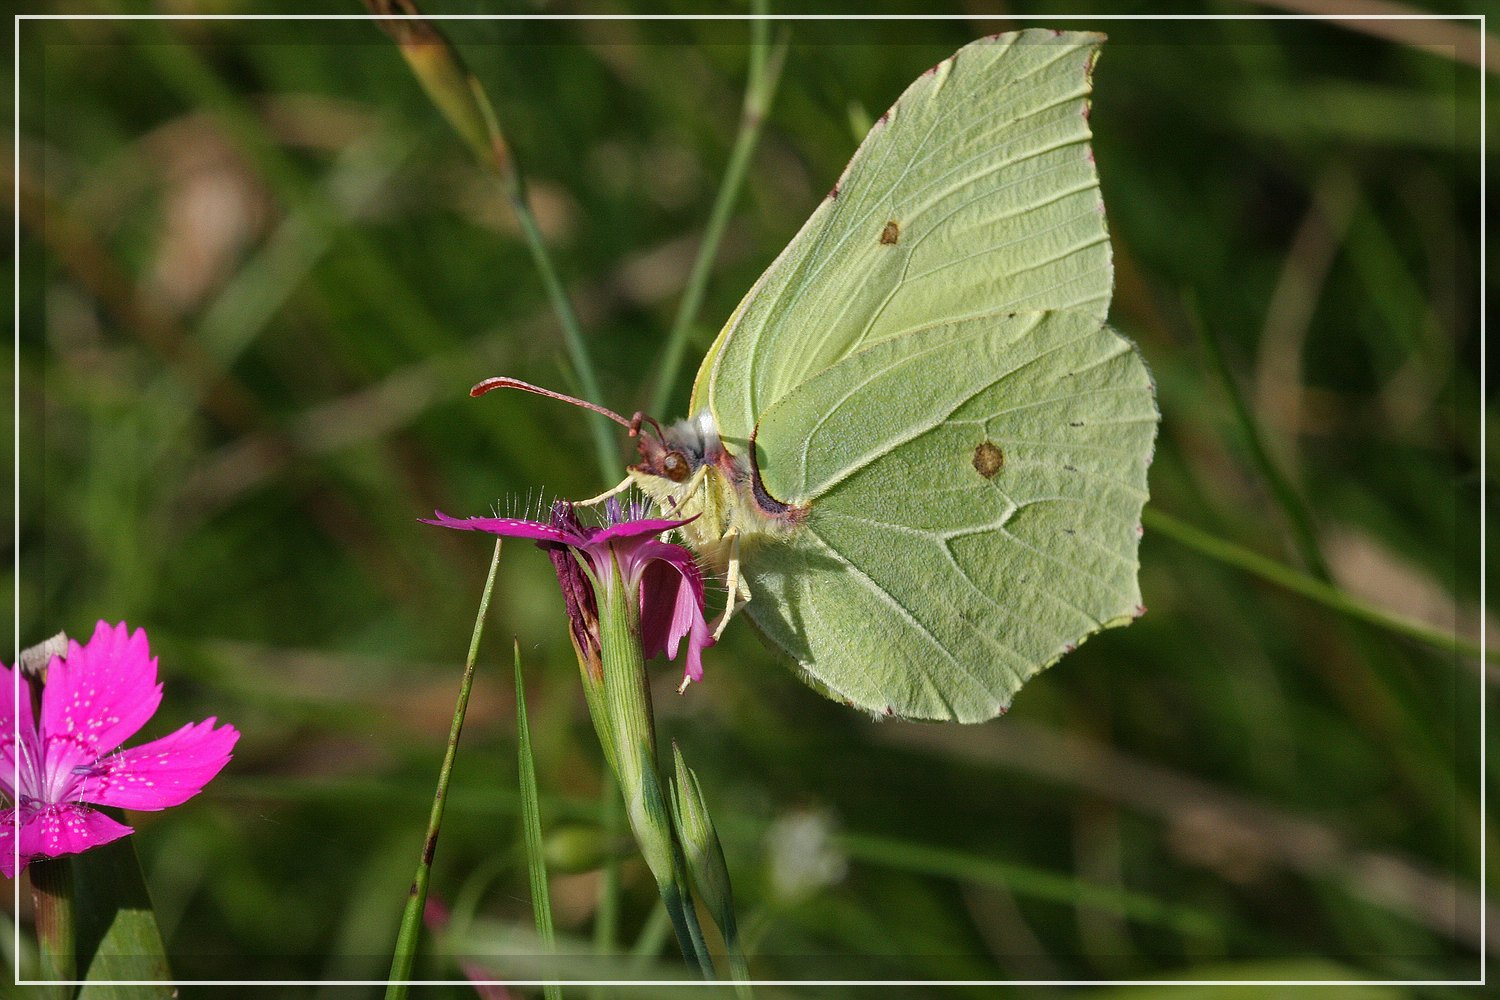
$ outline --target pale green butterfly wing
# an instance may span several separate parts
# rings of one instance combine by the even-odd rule
[[[854,155],[837,185],[745,298],[705,360],[694,387],[693,413],[709,406],[727,443],[744,443],[762,412],[792,389],[852,352],[926,324],[998,310],[1076,309],[1103,322],[1112,289],[1110,249],[1089,141],[1087,115],[1090,74],[1102,35],[1031,30],[978,40],[919,77],[880,120]]]
[[[741,563],[753,597],[745,610],[772,642],[798,661],[811,682],[865,710],[908,717],[978,721],[1002,711],[1023,682],[1096,630],[1129,620],[1141,605],[1136,578],[1139,520],[1157,418],[1149,376],[1129,343],[1103,325],[1112,289],[1111,257],[1087,122],[1090,73],[1102,36],[1027,30],[970,44],[914,82],[860,146],[834,189],[739,306],[705,360],[695,383],[693,413],[707,406],[730,450],[744,449],[755,432],[760,468],[770,495],[805,509],[805,520],[786,537],[746,536]]]
[[[762,473],[771,495],[809,498],[805,523],[788,539],[751,541],[742,566],[753,595],[746,612],[770,640],[797,660],[813,683],[865,710],[911,718],[983,721],[1004,710],[1022,683],[1094,632],[1138,615],[1137,546],[1157,417],[1149,375],[1131,344],[1084,311],[984,315],[916,329],[861,350],[797,387],[762,416]]]

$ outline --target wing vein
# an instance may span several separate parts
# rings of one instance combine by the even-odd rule
[[[959,661],[909,608],[829,541],[813,533],[808,534],[813,538],[839,561],[846,565],[860,583],[878,600],[897,611],[904,619],[926,638],[931,645],[959,674],[970,682],[985,696],[992,696],[973,668]],[[925,677],[929,673],[917,663],[912,664]]]
[[[976,397],[1054,353],[1088,339],[1089,333],[1059,343],[1015,366],[961,398],[939,418],[918,425],[914,431],[893,441],[880,443],[881,450],[863,455],[856,461],[835,472],[821,485],[820,494],[834,488],[850,476],[866,467],[886,453],[894,450],[942,426],[953,413]],[[848,401],[864,385],[860,385],[847,394],[836,404],[835,409]],[[833,414],[831,410],[819,423],[819,427]],[[902,361],[910,360],[911,355]]]

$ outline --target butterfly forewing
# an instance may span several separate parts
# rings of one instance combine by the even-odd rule
[[[801,383],[858,349],[921,326],[998,310],[1076,309],[1103,321],[1112,288],[1110,253],[1096,173],[1088,144],[1087,97],[1100,35],[1032,30],[975,41],[916,80],[862,142],[838,183],[740,306],[701,370],[694,405],[710,405],[726,443],[742,443],[766,409]]]

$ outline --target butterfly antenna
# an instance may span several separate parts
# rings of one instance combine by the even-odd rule
[[[634,437],[638,434],[642,425],[647,423],[654,430],[658,440],[666,440],[658,420],[638,410],[628,424],[629,436]]]
[[[470,393],[471,397],[477,397],[494,390],[503,388],[516,389],[563,401],[600,414],[629,429],[634,430],[632,423],[607,407],[556,391],[543,388],[521,380],[508,377],[494,377],[482,381],[471,388]]]

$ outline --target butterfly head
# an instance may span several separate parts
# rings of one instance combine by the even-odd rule
[[[606,498],[630,483],[636,486],[669,516],[695,519],[683,530],[696,551],[711,565],[718,566],[717,550],[732,526],[742,535],[783,535],[797,526],[804,518],[807,508],[775,500],[764,487],[754,452],[754,434],[748,443],[747,456],[735,456],[724,447],[717,423],[708,409],[664,428],[653,418],[638,412],[629,420],[601,405],[508,377],[485,379],[470,390],[473,397],[501,388],[521,390],[566,402],[600,414],[626,428],[635,440],[640,461],[628,467],[629,477],[621,486],[585,504]]]
[[[723,452],[716,429],[709,413],[705,411],[695,418],[679,421],[664,430],[652,419],[638,417],[651,425],[656,434],[640,433],[637,439],[637,448],[640,460],[630,471],[669,480],[674,483],[686,483],[700,467],[717,463]]]

